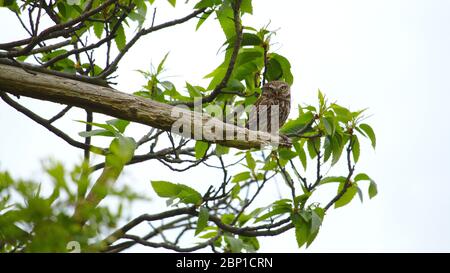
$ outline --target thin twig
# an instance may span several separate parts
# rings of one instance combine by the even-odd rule
[[[65,141],[69,144],[73,146],[84,150],[89,149],[94,149],[98,150],[101,154],[106,154],[106,150],[101,148],[96,147],[79,142],[73,139],[65,133],[55,127],[47,120],[42,118],[13,100],[4,92],[0,92],[0,97],[9,105],[25,115],[37,123],[41,125],[51,132]]]

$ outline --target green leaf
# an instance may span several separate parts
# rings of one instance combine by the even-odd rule
[[[213,232],[209,232],[201,236],[200,237],[200,238],[205,239],[209,239],[213,238],[217,235],[217,231],[211,231]]]
[[[109,148],[110,152],[119,158],[123,164],[127,163],[133,158],[136,147],[136,143],[134,139],[129,137],[119,136],[118,135],[111,143]]]
[[[241,186],[239,184],[235,184],[235,185],[232,189],[231,193],[231,197],[234,199],[239,198],[239,194],[241,189]]]
[[[318,97],[321,109],[323,107],[325,103],[325,99],[323,94],[320,90],[319,88],[318,93]]]
[[[318,231],[322,223],[322,219],[321,216],[318,215],[316,211],[313,210],[311,213],[311,233],[314,233]]]
[[[372,146],[375,150],[376,144],[376,137],[374,132],[371,126],[367,124],[362,124],[358,127],[365,132],[371,141],[372,145]]]
[[[332,104],[331,107],[334,111],[335,112],[338,119],[339,120],[345,123],[348,122],[350,122],[352,119],[352,115],[350,111],[348,109],[336,104]]]
[[[152,181],[152,186],[155,191],[160,197],[167,198],[179,198],[181,203],[190,204],[194,204],[199,205],[202,201],[202,197],[200,193],[193,189],[185,185],[181,184],[177,184],[165,181]]]
[[[356,175],[354,179],[355,182],[363,180],[367,180],[370,181],[371,179],[368,175],[364,173],[359,173],[361,174]]]
[[[287,161],[288,161],[297,156],[297,153],[286,148],[280,148],[278,152],[279,152],[280,159]]]
[[[259,36],[253,33],[248,33],[246,32],[242,34],[241,47],[248,46],[258,46],[262,45],[263,42]],[[228,44],[227,50],[233,48],[236,40],[236,35],[234,35],[224,43],[224,45]],[[259,49],[254,48],[250,48],[248,49],[257,50],[261,50],[258,48]]]
[[[273,59],[269,59],[267,63],[266,78],[268,81],[272,81],[280,79],[283,75],[283,73],[281,65],[276,59],[272,58]]]
[[[319,207],[317,207],[312,211],[311,224],[311,229],[308,240],[306,246],[307,247],[309,247],[315,239],[319,231],[320,227],[320,225],[319,224],[319,228],[316,229],[318,230],[313,230],[313,227],[317,227],[317,225],[320,220],[320,224],[323,222],[323,220],[325,213],[323,209]],[[315,221],[315,223],[312,222]]]
[[[240,235],[239,234],[239,238],[243,241],[244,245],[242,246],[249,252],[254,252],[258,250],[259,250],[260,246],[258,239],[255,237],[247,237]]]
[[[202,96],[202,94],[200,90],[194,86],[193,86],[187,82],[186,83],[186,87],[191,98],[201,98]]]
[[[248,151],[246,153],[246,157],[247,167],[248,165],[249,169],[254,170],[256,166],[256,163],[253,157],[252,158],[252,154]]]
[[[367,138],[367,137],[366,133],[359,128],[360,127],[355,127],[356,131],[358,132],[363,136]]]
[[[304,169],[305,171],[307,167],[307,159],[306,154],[303,148],[303,144],[302,146],[301,144],[297,142],[293,145],[298,155]]]
[[[298,207],[298,205],[304,205],[311,195],[311,194],[312,193],[308,192],[306,193],[305,193],[301,195],[295,197],[294,199],[294,203],[295,207]]]
[[[116,45],[119,51],[121,51],[126,45],[126,37],[125,32],[123,26],[124,25],[120,25],[117,30],[115,40]]]
[[[216,144],[216,147],[215,152],[217,156],[221,156],[229,153],[230,148],[225,146],[219,145],[221,144]]]
[[[179,183],[180,191],[177,196],[179,199],[180,197],[180,202],[187,204],[193,204],[197,205],[201,204],[202,200],[202,197],[200,193],[190,187],[180,184]]]
[[[320,150],[321,142],[320,143],[320,138],[311,138],[307,140],[307,146],[309,154],[311,159],[313,159],[317,156],[317,152],[321,151]]]
[[[337,182],[340,183],[345,183],[347,180],[347,178],[343,176],[330,176],[322,179],[319,184],[322,185],[324,184]]]
[[[158,65],[157,70],[157,74],[159,74],[163,71],[164,67],[164,65],[168,57],[169,53],[168,51]]]
[[[283,208],[278,208],[280,209],[274,209],[267,213],[257,218],[256,217],[255,223],[257,223],[261,221],[265,220],[271,217],[281,214],[289,213],[291,211]]]
[[[241,240],[228,235],[226,235],[225,238],[225,240],[228,244],[232,253],[240,253],[243,247],[243,243]]]
[[[235,215],[231,213],[227,213],[229,214],[223,214],[221,217],[221,221],[226,224],[231,224],[233,221],[235,217]]]
[[[326,133],[331,136],[333,135],[335,130],[334,125],[334,124],[331,118],[327,117],[328,118],[322,118],[321,121],[325,128]]]
[[[322,222],[325,216],[325,211],[324,209],[320,207],[317,207],[312,210],[321,218]]]
[[[80,165],[77,165],[73,171],[71,173],[71,177],[73,181],[77,184],[77,197],[80,198],[84,198],[86,194],[90,181],[89,177],[92,171],[90,168],[89,164],[87,161],[83,161]]]
[[[16,0],[0,0],[0,7],[7,7],[12,10],[15,11],[17,11],[19,15],[20,14],[20,10],[17,5]]]
[[[251,178],[251,176],[250,172],[246,171],[235,175],[232,180],[233,183],[235,183],[247,180]]]
[[[253,33],[243,33],[242,42],[241,46],[256,46],[261,45],[263,41],[261,39],[259,36]],[[233,44],[235,43],[230,43],[230,45]]]
[[[216,5],[220,4],[221,0],[203,0],[199,2],[193,7],[196,9],[201,9],[215,6]]]
[[[59,191],[59,188],[63,188],[66,192],[70,194],[70,190],[67,185],[68,185],[66,180],[65,177],[65,170],[63,165],[59,163],[53,162],[52,162],[47,166],[46,167],[46,172],[52,177],[55,184],[55,189],[56,187]],[[59,195],[60,194],[55,192],[55,194]]]
[[[67,6],[64,2],[60,1],[58,2],[57,2],[58,14],[63,20],[67,20],[69,18],[67,18],[68,16],[66,10],[66,6]]]
[[[128,16],[130,19],[130,20],[138,22],[138,28],[140,29],[145,20],[145,16],[142,15],[134,11],[130,12]]]
[[[209,74],[204,77],[207,78],[212,78],[209,85],[208,84],[207,90],[211,90],[215,88],[221,81],[225,75],[226,71],[226,68],[222,65],[218,67],[215,70]]]
[[[263,59],[262,57],[258,57],[249,62],[247,62],[241,65],[238,65],[236,70],[233,73],[233,77],[239,81],[254,77],[255,73],[256,73],[262,69],[263,65]]]
[[[117,131],[114,127],[108,124],[104,124],[92,122],[88,122],[81,120],[76,120],[76,121],[81,123],[88,124],[92,125],[92,126],[101,128],[111,132],[115,134]]]
[[[252,0],[242,0],[241,5],[241,10],[242,12],[251,14],[253,13]]]
[[[357,136],[353,136],[353,140],[352,147],[353,158],[356,164],[357,161],[358,162],[360,154],[360,144]]]
[[[124,133],[124,132],[126,128],[130,123],[130,122],[126,120],[116,119],[112,119],[114,120],[110,120],[106,121],[106,123],[115,127],[120,133]]]
[[[295,234],[297,243],[299,248],[300,248],[307,242],[308,236],[307,231],[308,233],[307,226],[305,225],[301,226],[295,226]]]
[[[20,57],[16,57],[16,60],[20,62],[24,62],[29,56],[18,56]]]
[[[275,201],[273,204],[273,206],[278,208],[281,207],[285,207],[289,209],[290,209],[291,205],[291,199],[282,199]]]
[[[312,243],[314,241],[318,234],[318,230],[317,232],[313,233],[310,234],[308,238],[308,240],[306,244],[306,248],[308,248]]]
[[[201,232],[207,227],[209,216],[209,210],[205,207],[201,207],[199,211],[199,213],[195,235],[197,235]]]
[[[313,113],[309,112],[299,116],[297,119],[293,120],[289,120],[280,130],[281,133],[286,134],[296,134],[301,131],[304,131],[307,125],[311,122],[314,117]]]
[[[159,196],[165,198],[170,197],[176,197],[180,190],[178,184],[170,183],[172,182],[162,181],[152,181],[151,183],[154,190],[157,194]]]
[[[168,1],[174,8],[176,5],[176,0],[168,0]]]
[[[83,137],[87,138],[88,137],[99,136],[114,137],[115,135],[115,134],[109,131],[101,129],[93,129],[95,130],[88,131],[84,131],[79,133],[80,136]]]
[[[261,169],[262,170],[268,171],[273,170],[275,170],[278,166],[277,162],[273,160],[268,160],[265,164]]]
[[[262,48],[256,47],[254,48],[247,48],[241,49],[237,58],[236,62],[238,66],[241,66],[247,63],[256,61],[257,59],[262,65],[263,63],[263,59],[264,53]]]
[[[197,141],[195,145],[195,154],[197,161],[205,156],[207,151],[209,147],[209,143],[202,141]]]
[[[227,85],[223,90],[228,91],[237,91],[244,92],[246,88],[245,87],[239,80],[233,79],[229,81]]]
[[[139,22],[140,27],[143,23],[147,14],[147,6],[145,2],[146,1],[139,0],[135,0],[137,8],[137,12],[142,19],[140,20],[138,20]]]
[[[196,32],[199,29],[212,13],[206,13],[202,14],[196,26]]]
[[[298,214],[291,214],[291,219],[295,227],[295,234],[297,243],[299,248],[301,248],[308,240],[308,239],[310,232],[310,228],[309,223],[305,221],[303,217],[302,217]]]
[[[358,186],[357,189],[358,196],[360,199],[361,203],[363,203],[363,194],[360,188]]]
[[[224,241],[223,236],[222,236],[218,237],[218,239],[214,242],[214,246],[218,248],[222,247],[222,241]]]
[[[245,223],[246,223],[253,218],[252,216],[244,213],[240,215],[238,219],[238,225],[241,226],[245,225]]]
[[[332,157],[332,166],[334,166],[339,160],[342,154],[346,141],[341,135],[336,133],[332,139],[331,138],[332,152],[333,156]]]
[[[227,40],[236,35],[235,30],[235,28],[233,20],[233,11],[231,7],[224,5],[222,5],[220,9],[215,13],[217,13],[217,17],[224,33],[227,39]]]
[[[291,72],[291,65],[289,61],[284,57],[280,55],[275,53],[272,53],[268,55],[269,60],[273,58],[274,59],[280,64],[283,73],[283,77],[284,81],[290,85],[294,84],[293,83],[293,76]]]
[[[377,185],[373,180],[370,181],[369,190],[369,195],[370,199],[371,199],[376,196],[378,192]]]
[[[99,40],[102,36],[104,28],[104,24],[101,22],[93,22],[93,25],[94,33]]]
[[[331,138],[330,136],[326,136],[324,140],[324,146],[323,144],[324,152],[324,162],[327,162],[331,156],[332,154],[332,149]]]
[[[343,207],[344,206],[351,202],[357,192],[357,186],[356,184],[347,188],[346,192],[335,202],[335,208]],[[341,183],[338,189],[338,194],[341,192],[345,184],[345,182],[343,183]]]

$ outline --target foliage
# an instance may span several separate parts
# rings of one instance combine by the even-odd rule
[[[282,147],[272,150],[235,151],[225,146],[200,140],[194,141],[153,129],[137,141],[124,133],[131,122],[115,118],[104,123],[94,122],[88,118],[80,121],[86,125],[86,130],[78,134],[87,141],[76,146],[85,150],[85,162],[68,174],[60,163],[52,163],[44,170],[54,181],[50,195],[41,194],[41,182],[12,179],[8,172],[0,172],[0,250],[6,252],[26,252],[67,251],[67,242],[78,241],[82,251],[99,251],[120,252],[135,244],[162,236],[163,242],[151,245],[179,251],[192,251],[210,246],[214,251],[231,252],[255,252],[261,247],[257,237],[278,234],[293,229],[299,247],[311,245],[317,235],[329,209],[349,205],[356,195],[363,199],[362,187],[368,184],[368,197],[373,198],[377,193],[377,184],[365,173],[354,173],[367,142],[376,148],[376,136],[371,126],[365,122],[365,110],[353,111],[335,102],[331,103],[319,89],[317,105],[298,105],[298,110],[280,131],[292,140],[292,147]],[[224,34],[219,65],[204,75],[209,84],[187,82],[181,88],[165,78],[165,67],[170,54],[166,54],[155,67],[138,71],[147,82],[134,95],[166,103],[191,105],[200,97],[204,99],[202,111],[208,113],[211,106],[235,108],[254,104],[261,91],[261,87],[266,81],[281,80],[293,85],[294,79],[289,58],[271,48],[275,33],[267,25],[259,29],[244,24],[242,19],[253,14],[252,0],[195,0],[192,13],[185,17],[159,25],[154,25],[154,19],[148,11],[165,2],[176,8],[181,4],[174,0],[115,0],[32,1],[0,0],[0,7],[6,7],[21,18],[36,18],[37,12],[45,14],[54,22],[53,29],[34,34],[37,22],[28,30],[33,39],[9,44],[0,44],[0,58],[34,62],[40,67],[62,75],[83,77],[76,79],[108,85],[121,60],[139,39],[154,32],[198,17],[195,30],[200,31],[209,18],[216,18]],[[206,193],[176,181],[159,181],[156,172],[150,184],[157,196],[166,200],[167,211],[160,214],[144,215],[131,222],[135,226],[147,219],[150,223],[175,217],[172,222],[164,223],[140,240],[128,236],[129,229],[119,229],[106,239],[101,236],[116,226],[122,215],[123,202],[142,198],[127,188],[118,189],[114,183],[127,165],[143,162],[149,160],[156,160],[175,172],[184,172],[200,166],[218,169],[221,174],[198,182],[211,184]],[[276,176],[282,179],[290,194],[261,207],[254,206],[253,202],[269,181],[275,181]],[[336,196],[325,203],[317,202],[318,189],[328,187],[336,183]],[[102,199],[112,195],[119,197],[119,207],[114,210],[99,204]],[[187,231],[192,231],[196,245],[192,247],[180,247],[180,238],[188,235]],[[91,138],[108,137],[111,141],[107,149],[91,145]],[[45,43],[52,39],[52,34],[66,41],[48,48]],[[165,230],[178,230],[178,237],[172,241],[163,236]],[[98,47],[106,54],[106,63],[95,62]],[[103,161],[95,165],[88,159],[91,152],[99,155]],[[149,148],[146,154],[136,154],[137,149],[145,145]],[[92,171],[102,170],[100,177],[94,180]],[[336,174],[329,177],[325,169],[332,169]],[[125,244],[116,243],[120,239],[129,239]],[[161,148],[162,137],[167,145]]]
[[[125,215],[123,215],[124,206],[128,206],[135,200],[145,198],[133,192],[127,185],[110,191],[110,195],[115,197],[119,201],[117,206],[100,206],[89,210],[89,223],[83,227],[72,216],[77,202],[82,194],[91,183],[91,171],[86,162],[76,166],[69,172],[61,163],[50,161],[45,166],[45,172],[50,180],[39,181],[15,179],[6,171],[0,172],[0,252],[59,252],[76,251],[75,246],[79,249],[87,252],[101,250],[101,235],[110,232]]]

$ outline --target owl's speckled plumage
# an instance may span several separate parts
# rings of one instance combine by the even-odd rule
[[[250,114],[249,119],[246,126],[248,128],[250,124],[257,124],[259,130],[275,133],[278,129],[283,126],[286,121],[290,111],[291,98],[290,97],[290,86],[286,82],[280,81],[272,81],[265,84],[262,88],[262,92],[260,96],[255,103],[255,107]],[[279,109],[279,126],[275,130],[271,131],[271,106],[278,105]],[[261,106],[263,106],[264,104],[267,108],[267,118],[259,118],[260,114],[264,114]],[[264,123],[267,123],[267,128],[264,128]]]

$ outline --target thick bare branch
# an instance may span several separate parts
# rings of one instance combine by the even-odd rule
[[[75,106],[88,110],[139,123],[151,126],[166,131],[171,131],[175,121],[180,127],[191,128],[190,137],[196,139],[242,149],[259,148],[264,146],[277,144],[289,146],[290,144],[285,140],[265,132],[257,132],[223,122],[206,114],[197,114],[185,108],[173,106],[136,96],[124,93],[108,87],[99,86],[69,79],[41,73],[35,73],[31,74],[17,67],[0,64],[0,90],[19,96],[23,96]],[[212,132],[211,127],[228,132],[235,132],[225,140],[222,134]]]
[[[40,66],[29,63],[21,62],[14,60],[8,59],[4,59],[0,58],[0,63],[5,65],[18,67],[28,71],[33,74],[36,72],[39,72],[45,74],[71,79],[78,81],[104,86],[108,86],[107,80],[93,78],[88,76],[68,73],[60,71],[52,70],[47,69]]]

